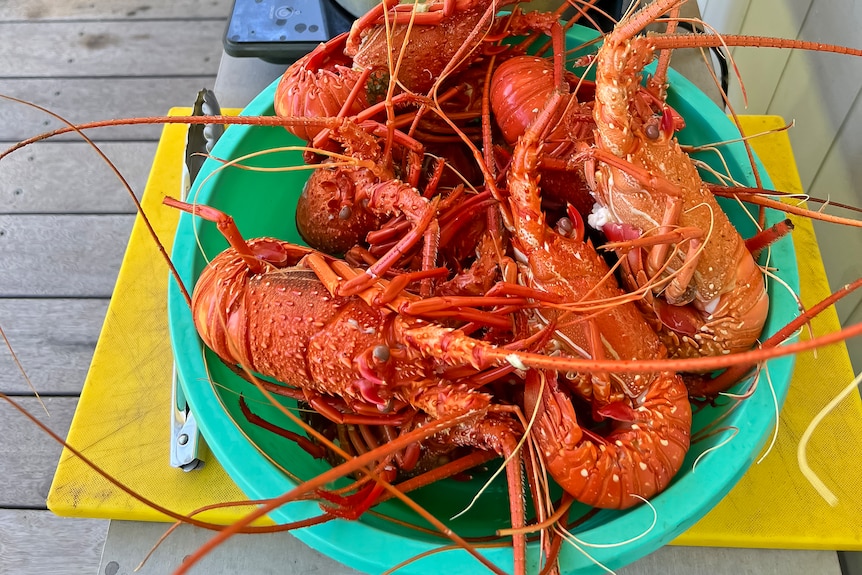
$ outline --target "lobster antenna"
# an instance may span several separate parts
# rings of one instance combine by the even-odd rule
[[[797,457],[800,470],[812,485],[821,497],[834,507],[838,504],[838,499],[825,484],[808,465],[806,449],[812,435],[815,430],[826,416],[842,401],[856,389],[862,381],[862,371],[855,379],[851,382],[816,415],[804,432],[797,449]]]
[[[579,540],[567,530],[564,529],[558,526],[555,530],[569,545],[585,556],[588,560],[608,574],[612,575],[616,575],[616,573],[591,555],[579,544]]]
[[[862,221],[849,218],[845,218],[807,209],[761,196],[764,192],[768,194],[787,195],[770,190],[763,190],[756,188],[741,188],[721,189],[720,187],[710,186],[710,190],[716,195],[724,197],[736,197],[741,201],[745,201],[787,213],[812,219],[853,227],[862,227]],[[743,199],[738,196],[747,196],[748,200]],[[804,201],[809,200],[805,197]]]
[[[433,84],[429,94],[434,101],[439,105],[437,101],[439,87],[449,76],[454,70],[464,62],[471,53],[478,50],[483,40],[475,41],[475,38],[481,34],[482,39],[486,38],[492,27],[495,16],[498,10],[498,0],[491,0],[487,8],[479,20],[471,31],[464,39],[460,47],[443,69]],[[487,22],[487,28],[483,28],[486,22]]]
[[[401,569],[422,559],[441,553],[459,549],[459,547],[452,545],[446,545],[420,553],[380,573],[380,575],[391,575]],[[508,545],[502,542],[498,543],[494,542],[495,543],[481,543],[475,544],[475,548],[496,548],[506,546]]]
[[[512,451],[497,468],[496,470],[487,480],[474,496],[465,508],[450,518],[450,520],[454,520],[468,512],[474,505],[481,496],[490,486],[497,477],[502,473],[513,458],[518,455],[529,436],[538,413],[539,402],[537,402],[529,419],[524,434],[517,443],[516,447]],[[542,375],[542,388],[544,388],[545,379]],[[503,534],[498,530],[498,535]]]
[[[724,53],[733,68],[742,92],[744,104],[747,108],[747,96],[741,75],[723,37],[716,29],[700,19],[688,18],[679,18],[677,9],[677,16],[669,19],[669,27],[671,22],[685,22],[694,25],[699,25],[705,29],[709,29],[724,49]],[[728,96],[705,55],[701,46],[701,51],[707,70],[720,93],[725,106],[730,112],[734,122],[740,132],[744,134],[736,112],[729,100]],[[751,164],[757,187],[762,187],[760,175],[755,163],[753,153],[747,140],[744,136],[743,141],[750,164]],[[673,38],[672,34],[666,33],[662,38]],[[662,48],[662,54],[670,47]],[[761,220],[764,214],[761,209]]]
[[[533,533],[537,531],[543,531],[549,528],[562,519],[576,500],[569,495],[564,493],[564,500],[558,508],[545,521],[527,526],[517,529],[501,529],[497,531],[497,534],[502,536],[506,535],[523,534]]]
[[[665,97],[667,73],[669,68],[672,50],[661,50],[659,55],[655,73],[648,81],[647,85],[651,88],[655,90],[657,95],[661,98]],[[680,3],[669,8],[669,16],[666,18],[660,18],[655,21],[665,21],[666,25],[665,34],[671,35],[675,33],[677,25],[679,22]]]
[[[708,454],[730,443],[740,430],[735,427],[722,427],[724,428],[717,429],[699,439],[702,440],[722,432],[730,430],[732,432],[730,436],[724,439],[719,443],[706,449],[701,453],[698,456],[692,464],[692,472],[695,472],[697,466],[702,459]]]
[[[386,139],[383,152],[383,159],[387,166],[392,162],[392,151],[395,111],[392,101],[396,85],[401,85],[398,79],[401,66],[409,41],[409,37],[414,25],[418,0],[414,0],[410,18],[407,24],[407,29],[394,66],[392,60],[392,51],[391,46],[394,33],[395,22],[391,22],[389,16],[389,10],[384,10],[383,14],[387,48],[387,63],[389,70],[389,81],[384,105],[386,110],[388,136]]]
[[[778,438],[780,423],[780,406],[771,377],[768,364],[764,366],[766,376],[766,380],[769,388],[773,404],[775,418],[772,437],[768,446],[756,463],[759,464],[765,459],[772,450]]]
[[[760,176],[755,164],[748,142],[758,137],[787,130],[795,125],[795,120],[783,127],[751,135],[743,135],[741,126],[736,122],[737,127],[742,137],[699,146],[680,146],[688,154],[700,151],[711,151],[717,154],[727,174],[720,174],[707,164],[694,159],[695,164],[700,168],[704,169],[716,176],[722,182],[729,180],[738,188],[743,187],[732,178],[729,168],[723,155],[717,147],[737,143],[742,143],[746,150],[753,169],[756,182],[760,182]],[[726,93],[722,87],[718,87],[727,108],[732,109],[727,97]],[[716,86],[718,81],[711,67],[707,64],[707,68]],[[757,183],[757,189],[762,189],[762,183]]]
[[[272,531],[264,531],[268,533],[282,532],[305,528],[324,523],[333,519],[334,516],[323,514],[302,520],[280,525],[265,526],[264,529],[272,529]],[[168,538],[173,532],[184,523],[181,521],[177,521],[170,526],[159,538],[153,545],[141,561],[133,568],[132,572],[137,573],[142,569],[156,551]],[[250,500],[248,501],[225,502],[207,505],[192,511],[189,515],[190,517],[210,510],[228,507],[245,506],[267,503],[270,500]]]
[[[34,394],[37,400],[44,410],[47,416],[51,417],[48,409],[30,378],[23,365],[20,361],[4,330],[0,327],[0,333],[13,360],[17,368],[31,390]]]
[[[599,31],[600,27],[598,23],[595,19],[586,9],[590,9],[606,19],[613,24],[617,23],[615,19],[606,11],[599,7],[595,6],[598,0],[568,0],[568,4],[577,11],[577,15],[570,19],[568,25],[575,24],[582,16],[588,21],[592,27]]]
[[[214,124],[267,126],[284,127],[296,121],[295,117],[261,116],[158,116],[94,121],[78,124],[71,124],[56,114],[36,104],[15,98],[1,93],[0,97],[33,107],[62,120],[67,125],[23,140],[11,146],[0,154],[0,160],[11,153],[34,143],[72,132],[81,132],[85,130],[123,125],[180,124]]]
[[[620,542],[605,544],[588,543],[569,533],[569,536],[579,544],[587,547],[599,549],[611,549],[627,545],[637,541],[650,533],[656,527],[658,516],[657,511],[648,499],[636,494],[630,494],[635,498],[639,499],[648,506],[649,506],[653,513],[653,519],[649,527],[645,528],[643,532],[628,539]]]
[[[238,521],[223,529],[215,536],[189,556],[176,571],[174,575],[183,575],[203,558],[207,553],[257,519],[284,504],[327,484],[333,479],[361,469],[373,461],[378,454],[371,450],[350,460],[294,488],[248,514]],[[420,441],[451,426],[467,421],[476,416],[472,412],[462,415],[443,418],[429,423],[425,426],[406,433],[400,439],[404,441]],[[473,548],[459,536],[453,533],[435,518],[426,512],[423,517],[452,538],[480,562],[498,575],[506,574]],[[394,495],[409,505],[409,499],[392,486],[383,484]],[[425,511],[420,508],[416,512]]]
[[[764,136],[787,131],[795,126],[796,121],[793,120],[784,126],[778,128],[774,128],[753,134],[749,135],[743,135],[739,138],[730,139],[717,142],[706,145],[689,145],[681,146],[682,149],[688,153],[698,152],[699,151],[710,150],[716,147],[755,139]]]
[[[734,401],[720,416],[691,436],[691,443],[694,444],[705,440],[729,429],[736,429],[734,426],[725,426],[719,427],[717,426],[741,405],[741,401]]]
[[[723,101],[730,112],[734,122],[743,137],[742,139],[752,170],[755,180],[756,187],[762,187],[762,180],[754,158],[753,151],[739,121],[738,115],[730,101],[728,95],[723,89],[720,81],[716,76],[713,68],[708,63],[706,56],[703,52],[702,46],[701,51],[704,61],[707,62],[707,69],[714,83],[721,93]],[[734,73],[738,79],[743,96],[744,104],[747,108],[748,103],[743,81],[735,61],[732,54],[725,45],[725,53],[734,70]],[[698,21],[701,25],[711,30],[721,39],[722,37],[717,30],[702,21]],[[765,217],[765,212],[761,209],[760,216],[761,224]]]
[[[726,108],[730,111],[735,125],[743,136],[742,140],[752,168],[757,187],[761,187],[761,180],[759,172],[754,161],[753,153],[749,145],[738,119],[738,115],[730,102],[729,97],[703,50],[704,46],[700,46],[701,54],[708,72],[720,94]],[[713,27],[700,19],[676,17],[675,22],[685,22],[693,26],[698,25],[705,29],[709,29],[719,42],[725,57],[729,62],[740,85],[744,106],[748,107],[748,101],[743,79],[734,59],[722,35]],[[666,34],[665,38],[672,37]]]
[[[788,283],[770,270],[764,267],[763,273],[769,278],[776,282],[785,289],[795,302],[798,310],[800,314],[805,314],[806,310],[800,296],[795,292],[793,290]],[[814,331],[809,320],[804,325],[799,327],[799,330],[807,329],[809,337],[814,337]],[[817,359],[817,347],[812,351],[814,359]]]
[[[714,176],[720,183],[720,185],[731,187],[735,189],[739,183],[731,174],[721,172],[711,166],[707,162],[691,157],[692,161],[697,168]],[[702,148],[702,152],[710,152],[716,154],[725,170],[728,171],[728,165],[723,155],[718,148],[707,146]]]

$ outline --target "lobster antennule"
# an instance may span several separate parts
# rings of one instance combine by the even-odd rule
[[[816,42],[783,38],[772,38],[746,35],[720,34],[700,34],[666,35],[651,34],[647,37],[656,49],[693,48],[697,47],[712,48],[742,46],[763,48],[792,49],[832,53],[854,56],[862,56],[862,50],[843,46]]]
[[[219,230],[245,262],[253,273],[263,272],[264,265],[251,250],[248,244],[242,236],[232,217],[210,206],[199,204],[192,204],[169,197],[164,197],[163,204],[176,208],[217,224]]]
[[[747,239],[745,243],[746,247],[755,259],[759,257],[760,253],[766,248],[783,237],[791,233],[794,228],[793,222],[788,218],[779,222]]]
[[[164,197],[163,204],[197,216],[216,224],[218,228],[230,245],[244,261],[252,273],[258,273],[264,271],[267,264],[283,267],[294,264],[314,250],[300,246],[278,242],[257,241],[251,244],[244,239],[232,217],[213,207],[201,204],[193,204],[181,201],[171,197]]]

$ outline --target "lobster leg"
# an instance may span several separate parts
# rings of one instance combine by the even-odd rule
[[[306,394],[306,401],[319,413],[334,423],[339,424],[372,425],[398,425],[403,423],[412,416],[403,414],[379,414],[375,415],[359,414],[347,414],[338,409],[329,399],[317,394]]]
[[[239,395],[239,404],[241,411],[248,421],[253,424],[264,428],[271,432],[286,438],[294,442],[301,448],[314,458],[319,459],[323,457],[326,451],[324,447],[312,442],[306,437],[289,430],[270,423],[251,411],[243,395]]]
[[[387,206],[396,207],[415,222],[414,228],[404,236],[401,240],[373,265],[368,268],[363,275],[352,278],[337,288],[337,294],[345,296],[354,295],[370,287],[408,251],[422,238],[425,231],[436,217],[438,199],[427,201],[413,188],[394,181],[376,185],[369,194],[369,208],[382,211],[386,210]]]
[[[495,417],[493,413],[471,425],[454,427],[451,431],[451,436],[454,442],[462,442],[480,449],[493,451],[506,459],[506,472],[509,495],[511,520],[513,530],[517,530],[526,524],[523,493],[523,486],[521,470],[522,460],[518,446],[518,438],[522,433],[511,418]],[[521,532],[513,536],[514,560],[514,573],[523,574],[526,570],[526,536]]]
[[[629,274],[642,279],[634,283],[649,281],[664,270],[667,263],[668,250],[671,245],[687,244],[684,263],[671,278],[670,284],[665,287],[663,293],[668,302],[675,305],[684,305],[691,301],[689,286],[694,275],[701,253],[704,232],[696,227],[678,228],[632,239],[621,239],[616,224],[608,224],[602,228],[607,237],[612,240],[601,248],[623,252],[644,247],[651,247],[647,261],[640,267],[630,266]]]

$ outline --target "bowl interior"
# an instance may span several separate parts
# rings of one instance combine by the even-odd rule
[[[330,467],[312,458],[290,441],[248,422],[238,406],[240,393],[256,414],[277,425],[297,431],[284,415],[203,347],[195,331],[189,310],[172,281],[169,290],[170,333],[181,382],[204,436],[219,461],[250,498],[273,497],[290,489],[296,481],[310,479]],[[692,463],[699,454],[728,438],[723,434],[695,443],[672,486],[651,501],[658,515],[656,527],[638,541],[617,548],[588,550],[594,558],[612,568],[628,564],[674,539],[713,507],[734,485],[754,459],[772,425],[774,409],[769,389],[764,384],[723,422],[740,430],[730,443],[706,456],[692,473]],[[231,168],[219,170],[219,163],[208,159],[192,189],[193,200],[216,207],[233,216],[245,238],[272,236],[302,244],[295,226],[295,203],[309,172],[305,171],[262,172]],[[427,528],[417,515],[398,502],[386,502],[357,521],[336,521],[294,532],[300,539],[322,552],[361,571],[380,572],[408,558],[447,543],[444,539],[395,523],[386,517]],[[465,508],[498,465],[494,462],[488,472],[477,472],[471,481],[445,480],[413,493],[412,497],[465,537],[488,536],[509,523],[505,482],[497,479],[468,512],[453,520],[448,519]],[[685,117],[688,126],[678,134],[681,143],[698,144],[730,140],[740,136],[734,126],[710,100],[681,76],[672,73],[668,102]],[[183,214],[177,231],[173,259],[185,283],[190,287],[208,261],[228,245],[214,225]],[[595,543],[621,542],[644,532],[653,522],[653,512],[647,505],[624,511],[599,511],[573,529],[580,539]],[[255,152],[304,144],[278,127],[230,126],[213,151],[215,157],[234,159]],[[445,569],[453,573],[473,573],[478,564],[460,550],[431,555],[402,569],[409,573]],[[768,282],[771,306],[765,334],[775,332],[797,314],[794,300],[777,282]],[[769,263],[784,281],[798,292],[798,280],[792,241],[787,237],[772,248]],[[722,146],[723,156],[735,180],[753,185],[753,174],[741,144]],[[300,150],[282,150],[242,161],[245,165],[271,167],[303,165]],[[784,358],[769,362],[770,375],[780,402],[785,397],[792,370],[793,358]],[[560,559],[565,573],[598,573],[602,570],[572,547],[565,547]],[[320,513],[316,503],[300,502],[278,509],[270,515],[278,522],[288,522]],[[250,104],[244,115],[273,115],[274,83]],[[755,227],[739,205],[724,201],[723,206],[744,237],[754,234]],[[693,432],[706,427],[726,411],[729,403],[697,412]],[[511,549],[492,548],[482,551],[505,569],[512,569]],[[576,27],[567,34],[570,48],[594,36],[596,32]],[[700,154],[700,158],[722,173],[725,169],[716,154]],[[572,509],[571,520],[584,516],[590,510],[582,506]],[[770,213],[770,224],[783,218],[782,214]],[[284,400],[285,407],[296,408],[292,401]]]

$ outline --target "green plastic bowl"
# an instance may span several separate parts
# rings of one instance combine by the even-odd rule
[[[232,478],[251,499],[274,498],[295,486],[284,470],[303,480],[316,476],[329,466],[314,460],[292,442],[248,423],[239,410],[238,397],[242,393],[255,412],[275,424],[292,429],[292,424],[261,397],[255,389],[224,366],[199,340],[187,305],[172,281],[168,292],[170,333],[181,384],[208,445]],[[655,526],[636,541],[616,547],[586,547],[592,558],[613,569],[624,566],[670,542],[715,506],[743,475],[761,448],[774,423],[775,408],[768,385],[763,385],[721,424],[739,429],[732,441],[704,457],[692,472],[695,457],[728,438],[730,432],[693,444],[682,470],[667,490],[650,501],[657,514]],[[294,222],[295,203],[309,172],[260,172],[226,168],[209,177],[220,164],[208,159],[194,185],[195,201],[217,207],[234,217],[244,237],[274,236],[301,244]],[[292,533],[317,551],[361,571],[376,574],[412,557],[449,543],[445,540],[368,514],[357,521],[338,520]],[[410,495],[459,533],[468,537],[490,535],[509,521],[505,481],[496,481],[469,512],[454,520],[448,519],[466,507],[487,477],[481,476],[469,481],[444,480]],[[740,136],[736,128],[716,105],[685,79],[671,71],[668,102],[686,118],[687,126],[679,135],[680,142],[694,144],[732,140]],[[185,285],[192,286],[207,261],[228,246],[214,225],[182,213],[172,257]],[[600,510],[573,530],[584,543],[605,545],[628,540],[646,532],[654,520],[653,509],[645,505],[623,511]],[[213,156],[229,159],[275,147],[302,144],[280,127],[230,126],[213,150]],[[399,573],[445,572],[449,575],[477,573],[482,567],[461,549],[429,555],[401,569]],[[798,308],[786,289],[770,280],[771,307],[764,334],[771,335],[795,316]],[[798,292],[795,254],[789,237],[772,247],[770,264],[785,283]],[[753,185],[753,175],[742,145],[724,146],[725,159],[735,180]],[[600,573],[604,571],[572,546],[565,545],[559,558],[563,573]],[[768,367],[778,400],[783,403],[791,378],[793,357],[771,360]],[[271,512],[273,520],[284,523],[319,514],[316,503],[299,501]],[[282,152],[253,159],[246,163],[270,167],[302,164],[300,152]],[[273,115],[273,83],[244,110],[245,115]],[[388,502],[375,509],[385,516],[426,526],[399,502]],[[745,238],[754,233],[753,225],[738,206],[729,202],[723,205]],[[705,427],[726,411],[727,405],[701,410],[694,418],[693,432]],[[512,572],[511,548],[491,548],[481,551],[502,568]],[[575,27],[567,36],[571,47],[595,36],[595,31]],[[528,559],[530,572],[537,572],[538,550],[533,542]],[[590,511],[582,506],[571,509],[572,521]],[[700,158],[722,171],[715,154]],[[770,224],[784,217],[771,213]]]

